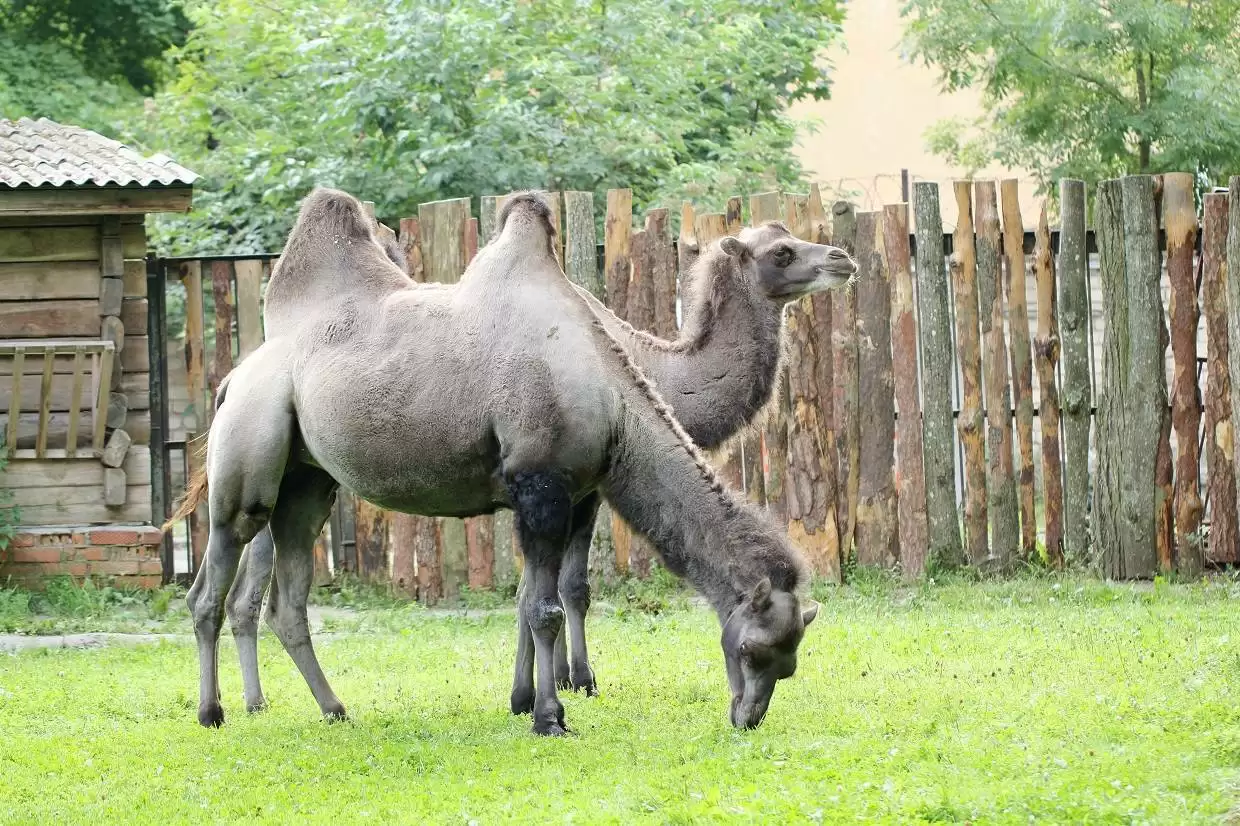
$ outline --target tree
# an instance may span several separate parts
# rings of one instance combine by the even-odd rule
[[[1130,173],[1188,170],[1216,180],[1240,164],[1240,0],[907,0],[902,13],[908,17],[907,40],[913,54],[939,70],[941,82],[949,91],[976,86],[984,92],[985,116],[972,123],[941,122],[930,135],[933,148],[967,167],[993,160],[1030,169],[1045,183],[1064,176],[1095,180]]]
[[[840,15],[835,0],[630,0],[622,5],[604,0],[481,0],[467,4],[433,0],[324,0],[314,3],[221,1],[188,5],[194,33],[175,55],[176,77],[158,99],[146,138],[205,176],[197,188],[195,214],[183,219],[161,219],[156,237],[166,251],[252,252],[279,248],[301,197],[315,184],[338,186],[375,202],[381,218],[409,214],[419,202],[529,188],[601,190],[630,185],[640,206],[673,205],[684,195],[719,203],[729,194],[800,181],[803,172],[791,152],[797,127],[787,114],[787,104],[800,97],[826,97],[830,84],[818,51],[838,34]]]

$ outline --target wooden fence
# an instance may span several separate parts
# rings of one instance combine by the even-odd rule
[[[922,576],[929,561],[1003,569],[1022,559],[1060,566],[1068,559],[1088,560],[1109,577],[1138,578],[1240,560],[1231,415],[1231,372],[1240,368],[1227,343],[1240,333],[1240,279],[1226,279],[1227,264],[1240,273],[1240,176],[1227,192],[1207,194],[1198,222],[1191,175],[1132,176],[1099,185],[1090,210],[1081,181],[1060,182],[1060,228],[1051,230],[1045,205],[1038,216],[1021,216],[1016,181],[957,181],[950,190],[960,216],[950,234],[942,227],[939,185],[918,181],[908,203],[860,213],[849,203],[824,204],[816,187],[804,195],[770,192],[729,200],[719,213],[683,206],[675,242],[667,210],[652,210],[635,226],[630,190],[611,190],[606,197],[603,244],[597,247],[594,200],[588,192],[550,193],[566,272],[634,326],[674,338],[678,324],[680,279],[704,246],[749,224],[782,219],[798,237],[843,246],[857,257],[862,273],[854,288],[805,298],[788,309],[785,378],[764,420],[713,457],[732,485],[772,512],[822,576],[839,581],[846,562],[900,568],[908,577]],[[321,580],[343,569],[428,602],[512,579],[521,564],[509,513],[462,520],[388,514],[345,493],[315,556]],[[205,412],[222,376],[262,342],[261,300],[272,256],[167,262],[167,272],[187,288],[186,362],[192,395]],[[468,198],[429,203],[399,223],[398,238],[415,281],[453,282],[492,232],[503,196],[484,196],[475,218]],[[596,575],[646,574],[656,558],[651,548],[603,511],[591,563]],[[193,559],[205,548],[205,522],[191,520]],[[156,492],[156,509],[166,509],[175,491]]]

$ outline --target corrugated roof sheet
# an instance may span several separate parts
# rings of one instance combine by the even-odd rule
[[[0,119],[0,189],[26,187],[182,186],[192,184],[199,176],[162,154],[157,154],[147,158],[125,145],[84,128],[58,124],[45,118],[34,120],[23,118],[16,121]]]

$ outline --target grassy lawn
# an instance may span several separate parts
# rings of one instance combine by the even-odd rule
[[[635,610],[599,610],[591,623],[594,660],[603,695],[564,698],[573,737],[541,740],[505,711],[514,649],[512,615],[444,616],[406,607],[373,607],[335,618],[317,645],[324,666],[354,719],[345,724],[324,725],[303,682],[270,634],[263,634],[261,654],[270,711],[245,716],[231,640],[222,646],[226,727],[208,732],[195,723],[197,666],[193,646],[179,643],[0,655],[0,821],[7,823],[353,822],[842,822],[1219,822],[1240,797],[1240,592],[1232,581],[1130,588],[1067,578],[901,588],[881,582],[821,591],[824,609],[806,637],[796,678],[780,684],[764,726],[738,734],[726,724],[727,694],[715,618],[704,610],[675,604],[657,616]],[[164,631],[188,632],[184,614],[171,610],[161,620]]]

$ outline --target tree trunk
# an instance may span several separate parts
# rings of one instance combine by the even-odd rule
[[[917,579],[925,574],[927,549],[926,495],[924,471],[920,392],[917,371],[917,335],[912,278],[907,204],[886,206],[883,220],[884,240],[883,251],[892,289],[891,332],[895,399],[900,414],[896,424],[896,445],[898,461],[897,493],[900,561],[905,579]]]
[[[954,185],[958,215],[950,266],[954,290],[957,351],[961,374],[961,409],[957,424],[964,456],[965,484],[965,547],[970,564],[977,566],[984,564],[989,558],[985,446],[983,430],[984,424],[981,399],[981,350],[979,336],[979,310],[970,182],[957,180]]]
[[[1060,347],[1057,319],[1054,264],[1051,254],[1051,238],[1044,203],[1036,233],[1034,257],[1038,300],[1038,333],[1035,347],[1040,389],[1039,411],[1042,434],[1042,464],[1044,485],[1045,543],[1048,562],[1055,568],[1063,567],[1063,495],[1060,444],[1060,413],[1056,371]]]
[[[1021,556],[1028,561],[1037,557],[1037,525],[1035,505],[1035,475],[1034,471],[1032,365],[1029,319],[1026,295],[1027,277],[1023,244],[1023,221],[1020,213],[1018,183],[1014,178],[1001,181],[1001,194],[1003,218],[1003,241],[1006,266],[1006,290],[1011,338],[1012,388],[1020,463],[1018,479],[1021,531]]]
[[[1185,577],[1199,577],[1203,567],[1202,546],[1200,532],[1202,509],[1199,487],[1200,458],[1198,437],[1201,418],[1200,409],[1201,401],[1197,377],[1197,332],[1199,321],[1194,253],[1196,242],[1196,222],[1193,175],[1184,173],[1165,175],[1163,205],[1167,244],[1167,269],[1171,283],[1170,312],[1171,343],[1175,362],[1171,418],[1177,440],[1174,498],[1175,535],[1174,554],[1175,569]]]
[[[955,486],[956,468],[953,431],[953,407],[951,394],[953,365],[947,275],[944,268],[943,234],[938,185],[932,182],[914,182],[914,204],[916,227],[917,300],[920,311],[924,410],[923,419],[925,477],[930,553],[934,562],[949,566],[960,566],[964,561]]]
[[[1220,193],[1205,195],[1202,224],[1202,289],[1207,331],[1208,369],[1205,404],[1206,410],[1205,440],[1207,471],[1207,500],[1209,504],[1210,528],[1207,557],[1210,562],[1218,564],[1240,562],[1240,534],[1237,529],[1236,479],[1234,465],[1234,433],[1232,421],[1226,281],[1226,251],[1228,211],[1228,195]]]
[[[1004,330],[1004,302],[1000,240],[1000,227],[996,189],[993,181],[975,183],[975,197],[977,212],[977,257],[981,321],[984,350],[983,377],[987,410],[989,515],[991,524],[991,555],[1001,568],[1006,568],[1015,556],[1019,541],[1019,529],[1016,488],[1014,476],[1011,405],[1008,372],[1008,355]]]
[[[856,537],[857,564],[892,568],[897,561],[898,537],[896,490],[893,476],[895,437],[894,386],[891,341],[891,279],[883,260],[883,226],[880,212],[859,213],[857,224],[857,245],[861,274],[857,284],[857,319],[859,398],[859,484]]]

